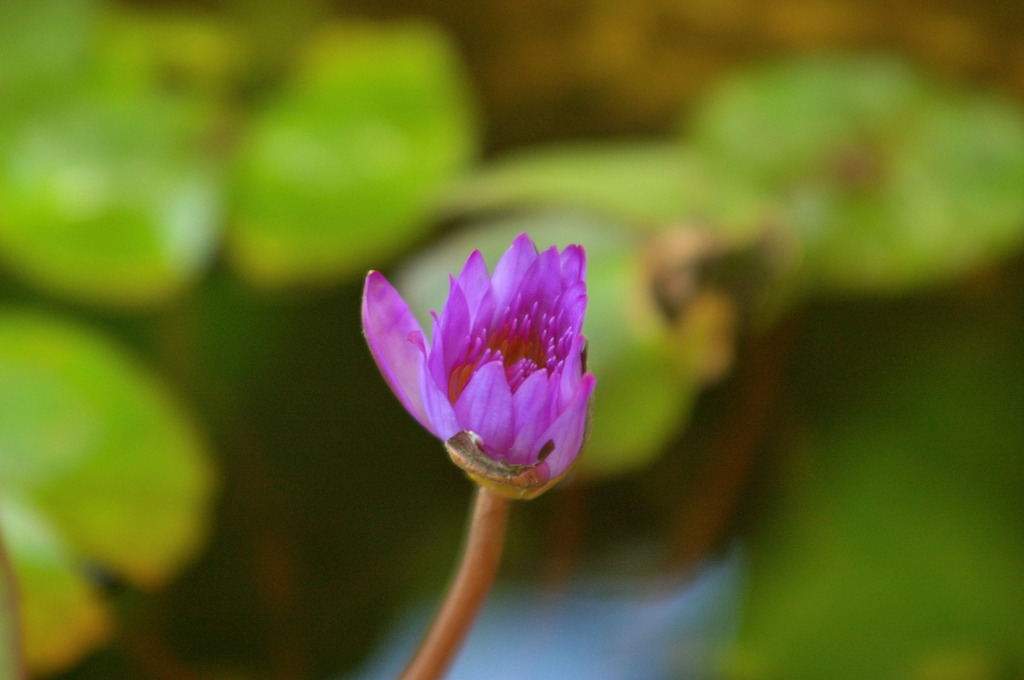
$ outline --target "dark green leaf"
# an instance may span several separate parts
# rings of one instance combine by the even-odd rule
[[[810,421],[791,465],[786,495],[751,549],[752,571],[743,632],[731,677],[769,679],[837,678],[1011,677],[1024,663],[1024,585],[1020,579],[1024,534],[1015,518],[1021,513],[1019,488],[1024,481],[1021,377],[1023,370],[1019,307],[972,300],[951,304],[923,304],[890,310],[841,308],[816,319],[801,350],[801,395]]]

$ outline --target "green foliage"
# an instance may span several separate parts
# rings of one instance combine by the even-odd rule
[[[351,23],[323,29],[312,40],[298,30],[305,20],[259,33],[283,37],[276,59],[291,58],[289,40],[306,48],[292,68],[266,59],[267,51],[225,18],[176,12],[147,14],[89,0],[0,1],[0,259],[6,271],[29,285],[29,290],[81,302],[146,312],[200,284],[221,249],[248,278],[266,285],[320,282],[352,276],[379,262],[386,242],[394,253],[425,230],[445,188],[469,160],[475,147],[472,107],[453,51],[443,35],[420,23],[386,27]],[[194,555],[203,537],[213,473],[194,427],[154,378],[105,340],[45,314],[8,311],[0,314],[0,521],[22,597],[21,621],[28,664],[38,672],[67,667],[106,638],[112,626],[108,604],[82,570],[89,564],[145,589],[164,584]]]
[[[381,27],[347,24],[323,30],[308,43],[287,82],[265,97],[245,121],[235,148],[210,143],[227,118],[226,99],[245,79],[241,38],[206,20],[157,21],[109,11],[101,17],[77,3],[78,21],[69,20],[60,3],[45,0],[10,8],[13,19],[0,25],[0,39],[12,68],[0,72],[0,92],[6,105],[0,108],[0,256],[21,276],[47,290],[86,301],[137,306],[167,299],[203,274],[220,243],[226,203],[234,210],[227,254],[244,275],[267,286],[328,281],[351,276],[424,232],[446,186],[463,170],[475,147],[472,107],[454,55],[443,36],[422,23]],[[231,165],[231,197],[225,196],[220,167]],[[39,43],[57,43],[61,48],[41,53]]]
[[[481,212],[524,207],[574,207],[618,219],[632,226],[651,228],[675,220],[688,219],[715,222],[732,228],[745,227],[763,217],[769,206],[763,195],[729,184],[727,175],[715,176],[702,160],[677,143],[660,140],[551,146],[510,154],[480,169],[455,186],[450,202],[450,210],[457,212]]]
[[[382,30],[356,25],[339,26],[318,36],[303,52],[294,81],[257,113],[245,135],[234,171],[236,221],[228,251],[241,272],[255,281],[274,285],[332,280],[362,272],[371,260],[379,261],[426,232],[430,224],[423,218],[434,209],[445,186],[463,169],[475,145],[470,106],[452,52],[443,37],[424,25],[410,24]]]
[[[94,3],[90,0],[43,0],[27,3],[16,0],[0,0],[0,92],[4,93],[0,101],[0,124],[8,124],[11,120],[24,115],[42,102],[60,96],[60,92],[84,72],[83,65],[91,47],[93,30],[97,22]],[[41,39],[50,36],[54,39]]]
[[[30,510],[6,498],[0,507],[0,523],[9,546],[9,557],[17,580],[20,634],[17,638],[7,638],[12,644],[21,643],[20,650],[33,673],[53,672],[68,667],[107,638],[112,628],[111,616],[97,588],[83,577],[76,567],[76,560],[44,520]]]
[[[117,40],[104,41],[95,19],[88,13],[71,22],[52,2],[24,3],[17,22],[0,24],[0,44],[13,39],[24,70],[18,78],[0,82],[0,94],[13,104],[0,119],[0,143],[0,255],[10,268],[41,287],[73,298],[117,304],[142,304],[164,299],[203,271],[219,238],[217,177],[199,142],[211,122],[211,109],[161,89],[156,68],[132,76],[122,71],[123,61],[108,54],[129,43],[135,27],[127,23],[118,24]],[[36,29],[53,14],[61,17],[50,27],[53,42],[61,45],[50,58],[17,44],[24,32]],[[63,50],[73,50],[73,55],[59,56]]]
[[[216,202],[210,169],[194,154],[193,136],[180,112],[157,100],[103,99],[92,102],[77,101],[58,112],[42,114],[11,133],[1,150],[0,164],[8,171],[0,182],[0,249],[9,266],[41,286],[72,297],[116,303],[146,303],[166,297],[204,270],[217,239]]]
[[[0,316],[0,490],[4,533],[24,599],[27,653],[30,666],[39,670],[60,667],[100,639],[107,628],[106,611],[76,566],[84,560],[100,565],[143,587],[161,584],[192,556],[205,534],[206,511],[214,478],[194,426],[164,389],[105,339],[58,320],[28,312],[5,310]]]
[[[788,61],[743,74],[723,83],[698,110],[693,125],[693,143],[710,164],[778,197],[786,209],[803,251],[802,276],[813,290],[896,292],[949,279],[990,262],[1020,243],[1024,228],[1024,120],[1014,106],[990,96],[955,92],[930,84],[900,62],[883,58],[837,57]]]

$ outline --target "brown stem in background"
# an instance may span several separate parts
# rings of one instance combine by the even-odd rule
[[[565,588],[569,582],[581,550],[586,515],[587,495],[588,488],[585,480],[575,480],[564,487],[553,501],[556,505],[551,515],[550,528],[546,550],[546,558],[543,566],[544,584],[549,593],[557,593]]]
[[[453,659],[487,595],[496,574],[502,552],[509,508],[509,499],[480,486],[476,493],[460,564],[446,594],[443,604],[415,655],[399,680],[436,680],[442,677]]]
[[[668,553],[668,563],[674,569],[687,569],[695,564],[720,537],[733,513],[746,483],[757,451],[764,438],[776,406],[789,348],[796,321],[788,319],[757,347],[758,352],[744,365],[740,365],[734,404],[722,419],[724,425],[708,447],[710,454],[687,496],[688,502],[684,504],[675,521]]]

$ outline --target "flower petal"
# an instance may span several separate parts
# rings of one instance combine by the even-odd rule
[[[439,316],[440,325],[435,325],[436,332],[432,339],[442,351],[443,357],[444,375],[448,375],[454,365],[463,358],[468,344],[470,340],[471,318],[469,306],[462,287],[455,279],[450,277],[450,284],[449,293]]]
[[[491,282],[484,259],[479,251],[475,249],[467,260],[456,280],[464,293],[471,316],[475,319],[481,303],[485,296],[491,290]]]
[[[564,291],[558,301],[557,307],[566,324],[573,328],[578,334],[582,329],[588,298],[586,290],[586,285],[582,282],[577,282]]]
[[[505,374],[504,366],[501,361],[491,361],[477,368],[455,403],[455,413],[461,430],[468,430],[480,436],[483,450],[497,460],[506,459],[513,440],[514,416],[512,395]]]
[[[577,335],[574,339],[558,375],[557,382],[558,387],[557,408],[562,409],[567,408],[567,404],[574,399],[584,372],[582,353],[586,340],[585,336]]]
[[[588,401],[595,383],[594,375],[587,373],[582,379],[577,391],[568,407],[561,414],[536,441],[542,447],[549,441],[553,442],[554,448],[545,460],[552,479],[562,474],[575,460],[582,446],[589,414]]]
[[[364,332],[371,353],[385,380],[404,407],[424,426],[431,429],[419,390],[420,374],[425,372],[425,358],[421,347],[409,338],[415,333],[423,334],[418,323],[405,302],[383,275],[371,270],[365,281],[362,303],[362,320]]]
[[[568,288],[575,283],[582,282],[585,277],[585,253],[583,248],[578,245],[569,245],[560,253],[560,265],[563,288]]]
[[[514,239],[510,248],[502,257],[495,267],[491,284],[494,292],[496,309],[501,310],[510,303],[515,292],[519,288],[524,276],[538,257],[536,247],[524,232]]]
[[[454,409],[448,398],[445,387],[438,385],[428,371],[424,370],[420,375],[420,393],[423,399],[423,406],[429,423],[426,428],[443,441],[449,439],[462,429],[458,425]]]
[[[537,463],[536,456],[541,444],[534,445],[539,435],[547,430],[552,420],[551,412],[552,404],[548,374],[543,370],[538,370],[529,376],[512,395],[514,412],[515,435],[508,461],[509,464],[530,465]]]
[[[540,253],[525,274],[517,292],[521,293],[521,297],[523,309],[512,310],[514,314],[529,308],[536,301],[539,305],[540,311],[553,311],[562,290],[559,268],[559,256],[556,248],[552,247]]]

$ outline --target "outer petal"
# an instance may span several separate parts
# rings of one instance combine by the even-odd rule
[[[478,367],[455,403],[455,412],[461,430],[470,430],[480,437],[484,451],[497,460],[506,459],[513,441],[514,416],[512,395],[505,374],[504,366],[501,361],[493,361]]]
[[[515,292],[519,287],[525,275],[538,256],[536,247],[524,232],[514,239],[510,248],[502,257],[495,267],[492,279],[492,288],[494,293],[496,309],[502,310],[511,300]]]
[[[471,316],[475,319],[481,303],[485,295],[490,292],[491,286],[490,278],[483,257],[479,251],[473,251],[467,260],[456,280],[464,293]]]
[[[575,283],[583,281],[585,276],[585,253],[582,247],[578,245],[569,245],[562,251],[560,256],[561,270],[561,276],[563,284],[563,288],[568,288]]]
[[[448,400],[446,388],[438,386],[428,371],[424,370],[420,374],[420,393],[423,399],[423,406],[429,422],[426,426],[433,434],[443,440],[449,439],[462,429],[458,424],[453,406]]]
[[[557,478],[573,463],[580,451],[582,445],[589,412],[588,402],[595,383],[594,375],[588,373],[584,376],[572,401],[566,409],[536,441],[536,445],[540,448],[550,440],[555,446],[545,461],[550,473],[550,478]]]
[[[470,309],[462,287],[455,279],[451,277],[449,293],[439,317],[440,324],[435,324],[435,333],[432,337],[435,347],[443,352],[443,364],[445,368],[445,375],[457,361],[461,359],[465,352],[470,339],[471,321]]]
[[[436,387],[447,395],[448,368],[445,362],[445,347],[444,338],[441,328],[441,321],[436,313],[431,312],[432,324],[431,332],[432,342],[427,357],[427,371]]]
[[[362,320],[364,332],[371,353],[387,383],[402,404],[422,425],[432,430],[420,392],[420,374],[425,372],[425,359],[422,349],[410,339],[413,333],[422,333],[418,323],[405,302],[383,275],[371,270],[365,281],[362,303]]]
[[[551,386],[558,392],[557,403],[560,408],[567,408],[567,404],[574,399],[584,372],[581,353],[586,342],[585,336],[578,335],[574,340],[560,372],[557,376],[557,387]]]
[[[563,292],[558,302],[558,308],[566,321],[577,333],[582,329],[588,298],[586,291],[586,285],[582,282],[577,282]]]
[[[537,463],[536,456],[540,446],[533,446],[539,435],[547,430],[551,422],[552,396],[550,392],[550,379],[545,370],[539,370],[529,376],[512,396],[513,400],[515,429],[515,437],[507,463],[519,465],[531,465]]]

